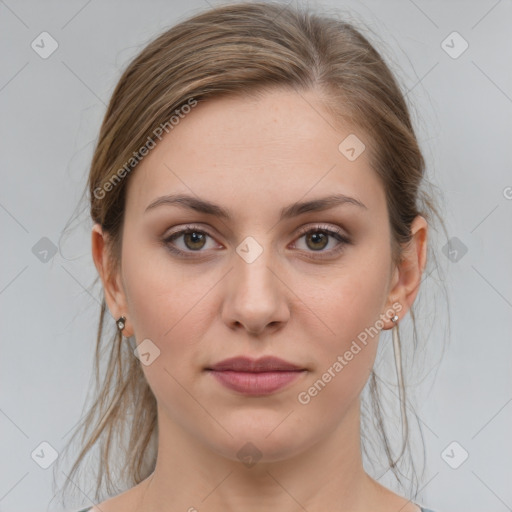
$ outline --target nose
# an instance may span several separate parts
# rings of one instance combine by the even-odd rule
[[[250,335],[260,335],[281,329],[288,322],[290,315],[288,290],[275,264],[270,256],[270,250],[265,249],[256,260],[249,263],[237,254],[234,261],[234,267],[227,277],[225,299],[223,303],[221,316],[226,325],[232,329],[245,329]]]

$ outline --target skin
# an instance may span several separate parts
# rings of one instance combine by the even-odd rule
[[[297,395],[311,387],[364,330],[384,318],[382,329],[391,329],[392,304],[400,304],[398,315],[401,321],[417,295],[426,260],[427,222],[419,215],[412,224],[413,239],[399,268],[392,265],[389,228],[384,189],[369,164],[369,150],[350,162],[337,147],[350,132],[365,140],[363,133],[335,128],[315,91],[299,94],[289,90],[272,90],[260,98],[227,97],[198,104],[139,164],[128,184],[120,267],[113,269],[108,266],[108,237],[97,224],[92,231],[93,258],[103,283],[107,303],[113,318],[127,317],[124,336],[134,336],[138,343],[149,338],[160,351],[159,357],[142,369],[158,403],[159,443],[156,471],[135,487],[94,507],[95,512],[178,511],[275,510],[282,512],[333,510],[344,512],[417,512],[420,508],[376,482],[363,470],[360,441],[360,396],[375,360],[379,336],[371,337],[366,345],[306,406],[298,402]],[[225,388],[204,371],[205,367],[236,355],[275,355],[307,369],[300,378],[275,394],[250,398]],[[279,210],[295,202],[319,198],[339,192],[360,200],[367,208],[344,205],[279,221]],[[215,203],[233,212],[231,221],[168,204],[144,210],[159,196],[183,192]],[[185,259],[171,253],[162,238],[190,223],[209,235],[204,242],[181,236],[173,244],[193,256]],[[352,241],[336,253],[339,242],[330,235],[327,244],[297,232],[303,226],[318,230],[318,225],[341,230]],[[253,237],[264,250],[254,262],[248,264],[235,250],[247,236]],[[250,440],[263,455],[251,468],[241,463],[236,453]]]

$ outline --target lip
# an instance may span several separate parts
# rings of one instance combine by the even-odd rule
[[[253,359],[246,357],[236,357],[224,360],[206,369],[219,383],[230,389],[245,395],[256,396],[268,395],[277,391],[283,388],[307,372],[307,368],[302,368],[296,365],[275,357],[269,356],[257,359]]]
[[[207,370],[220,371],[228,370],[238,372],[264,372],[287,371],[305,370],[305,369],[279,358],[272,356],[266,356],[256,359],[243,356],[239,356],[223,360],[210,367],[206,368]]]

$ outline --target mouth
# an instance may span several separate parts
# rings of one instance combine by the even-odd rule
[[[256,360],[245,357],[239,357],[227,359],[204,369],[210,374],[221,384],[229,389],[245,395],[254,396],[261,396],[270,394],[282,389],[308,372],[307,369],[278,358],[268,356]]]

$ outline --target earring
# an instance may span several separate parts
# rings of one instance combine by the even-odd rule
[[[121,332],[125,327],[126,318],[123,316],[122,316],[116,321],[117,327]]]
[[[401,408],[402,426],[402,439],[405,439],[408,428],[406,413],[405,396],[405,391],[403,377],[401,349],[401,344],[398,329],[398,317],[396,314],[390,319],[394,324],[392,329],[393,347],[399,392],[399,396]],[[402,449],[402,455],[405,448],[405,444]]]

